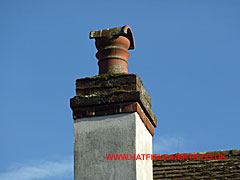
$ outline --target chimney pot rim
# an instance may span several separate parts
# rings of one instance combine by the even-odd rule
[[[89,37],[91,39],[104,38],[108,37],[110,38],[114,36],[124,36],[128,38],[130,42],[130,45],[129,50],[135,48],[134,40],[132,31],[129,25],[125,25],[125,26],[118,27],[105,29],[95,31],[91,31]]]

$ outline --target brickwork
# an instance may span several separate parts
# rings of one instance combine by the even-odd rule
[[[153,136],[154,132],[154,128],[157,124],[156,118],[151,109],[151,99],[150,97],[144,88],[140,79],[136,74],[104,74],[106,75],[101,75],[90,78],[84,78],[76,80],[76,96],[70,100],[70,105],[73,111],[73,118],[76,119],[88,117],[97,116],[116,114],[122,113],[137,112],[141,118],[146,127]]]

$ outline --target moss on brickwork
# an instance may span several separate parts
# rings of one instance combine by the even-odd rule
[[[111,77],[123,76],[132,75],[130,74],[123,73],[120,73],[116,74],[102,74],[91,77],[87,77],[83,79],[90,79],[88,80],[95,79],[99,79],[103,78],[103,79],[107,80]]]
[[[70,105],[72,108],[85,107],[89,106],[89,107],[97,105],[105,105],[111,103],[134,102],[140,103],[147,116],[156,127],[156,118],[151,109],[151,99],[149,95],[143,86],[141,81],[139,77],[135,74],[120,74],[103,74],[92,77],[81,78],[76,80],[76,96],[70,100]]]

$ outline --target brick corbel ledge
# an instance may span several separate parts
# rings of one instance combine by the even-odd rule
[[[110,115],[115,114],[137,112],[146,127],[151,134],[154,135],[154,129],[157,125],[157,120],[151,109],[151,99],[147,92],[143,86],[142,82],[139,77],[135,74],[103,74],[105,75],[94,76],[96,77],[77,79],[76,82],[76,96],[70,99],[70,105],[73,111],[73,120],[77,119],[96,116]]]
[[[141,106],[138,102],[133,102],[131,103],[112,104],[110,105],[103,105],[91,107],[87,107],[77,108],[73,109],[73,118],[74,120],[88,117],[100,116],[117,114],[128,113],[137,112],[142,121],[149,132],[153,137],[154,135],[154,127],[152,123],[149,119],[145,114]]]

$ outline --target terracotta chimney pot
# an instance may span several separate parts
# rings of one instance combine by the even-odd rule
[[[96,56],[98,59],[99,70],[99,74],[109,74],[128,73],[127,65],[130,54],[128,51],[130,49],[134,49],[134,42],[132,32],[129,26],[125,25],[126,26],[109,29],[107,29],[96,31],[91,31],[90,34],[90,39],[94,38],[95,40],[95,44],[98,51],[96,54]]]

